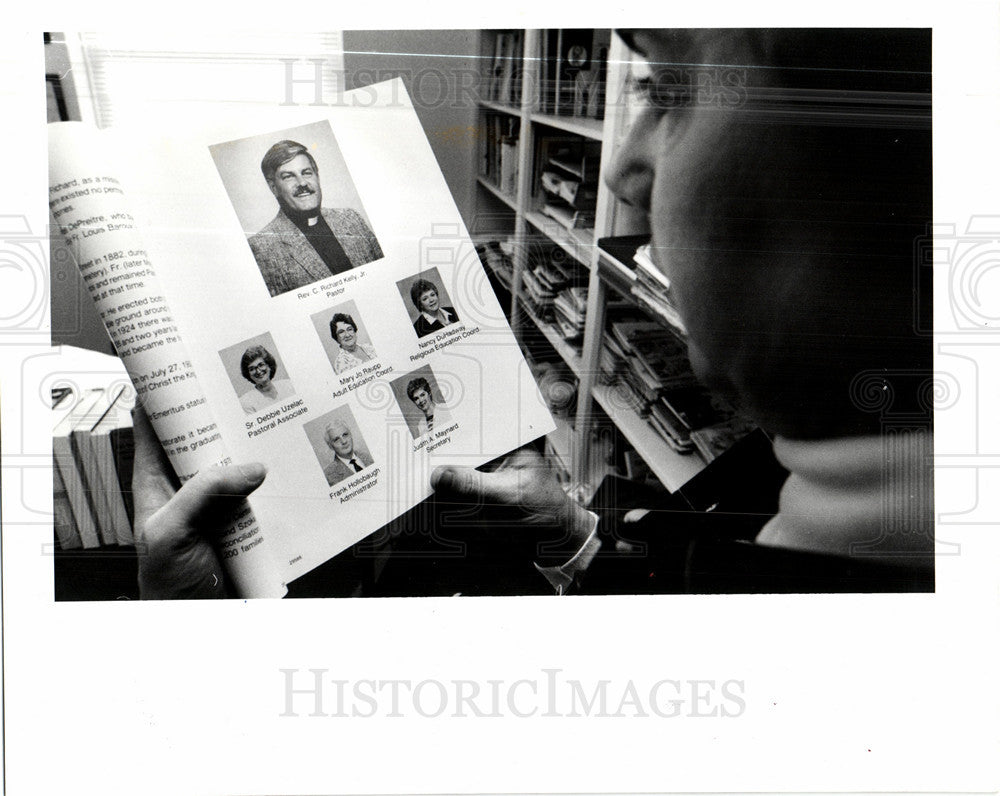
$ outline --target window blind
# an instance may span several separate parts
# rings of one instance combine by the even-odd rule
[[[96,123],[102,128],[124,121],[165,117],[192,118],[209,111],[217,115],[220,104],[228,112],[291,103],[304,104],[333,104],[344,88],[343,36],[340,31],[324,33],[189,33],[181,34],[148,31],[124,33],[79,33],[79,60],[75,83],[83,101],[91,100]]]

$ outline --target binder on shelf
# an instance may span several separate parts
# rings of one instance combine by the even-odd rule
[[[539,109],[541,113],[554,115],[557,80],[559,45],[559,29],[550,29],[542,32],[541,39],[542,52],[539,65]]]
[[[513,197],[517,191],[518,165],[518,138],[508,135],[501,138],[500,173],[500,191]]]

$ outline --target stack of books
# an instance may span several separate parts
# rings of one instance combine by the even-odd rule
[[[557,295],[572,284],[576,277],[574,268],[565,264],[563,256],[557,256],[549,249],[533,253],[529,258],[528,268],[524,271],[525,300],[536,317],[550,322],[553,318],[553,302]],[[561,250],[556,250],[555,254],[561,255]]]
[[[661,392],[668,388],[691,385],[695,382],[687,356],[686,346],[670,331],[654,321],[616,321],[611,323],[611,333],[625,354],[627,367],[622,376],[636,392],[644,397],[646,407],[658,398]]]
[[[481,261],[487,269],[497,276],[506,289],[510,290],[513,278],[512,246],[509,242],[489,241],[477,245],[476,249]]]
[[[686,347],[672,332],[655,321],[612,321],[605,346],[606,353],[602,358],[602,379],[619,384],[619,393],[639,416],[645,418],[672,449],[680,453],[689,453],[696,448],[690,437],[690,427],[673,411],[671,402],[665,396],[683,395],[685,391],[698,389],[687,356]]]
[[[662,323],[672,327],[684,338],[687,333],[684,324],[671,299],[669,279],[654,263],[651,257],[651,244],[645,244],[636,251],[633,259],[636,265],[635,280],[632,285],[632,293],[639,305]]]
[[[707,464],[711,462],[756,428],[755,424],[737,414],[733,414],[729,419],[720,422],[691,432],[690,436],[698,451]]]
[[[664,391],[650,407],[649,422],[671,448],[679,453],[691,453],[696,447],[690,435],[693,430],[720,419],[716,416],[708,393],[698,386],[688,386]]]
[[[560,136],[539,138],[536,162],[535,196],[542,198],[542,212],[557,221],[561,225],[569,229],[592,228],[594,224],[600,160],[600,142],[590,141],[577,137]]]
[[[57,543],[61,549],[94,548],[109,545],[133,545],[131,481],[134,452],[131,411],[135,403],[135,392],[129,383],[119,380],[105,387],[53,389],[53,458],[54,526]]]
[[[553,301],[554,320],[557,327],[565,339],[570,342],[576,342],[582,339],[585,325],[587,297],[587,288],[583,286],[572,286],[561,291]]]

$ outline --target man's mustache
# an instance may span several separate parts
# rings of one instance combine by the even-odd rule
[[[296,197],[307,195],[311,195],[316,192],[308,186],[301,186],[294,192],[293,196]]]

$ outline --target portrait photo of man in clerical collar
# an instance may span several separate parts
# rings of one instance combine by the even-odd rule
[[[255,136],[209,147],[247,238],[247,242],[270,296],[275,297],[379,260],[384,256],[328,121],[324,121],[302,127]]]

